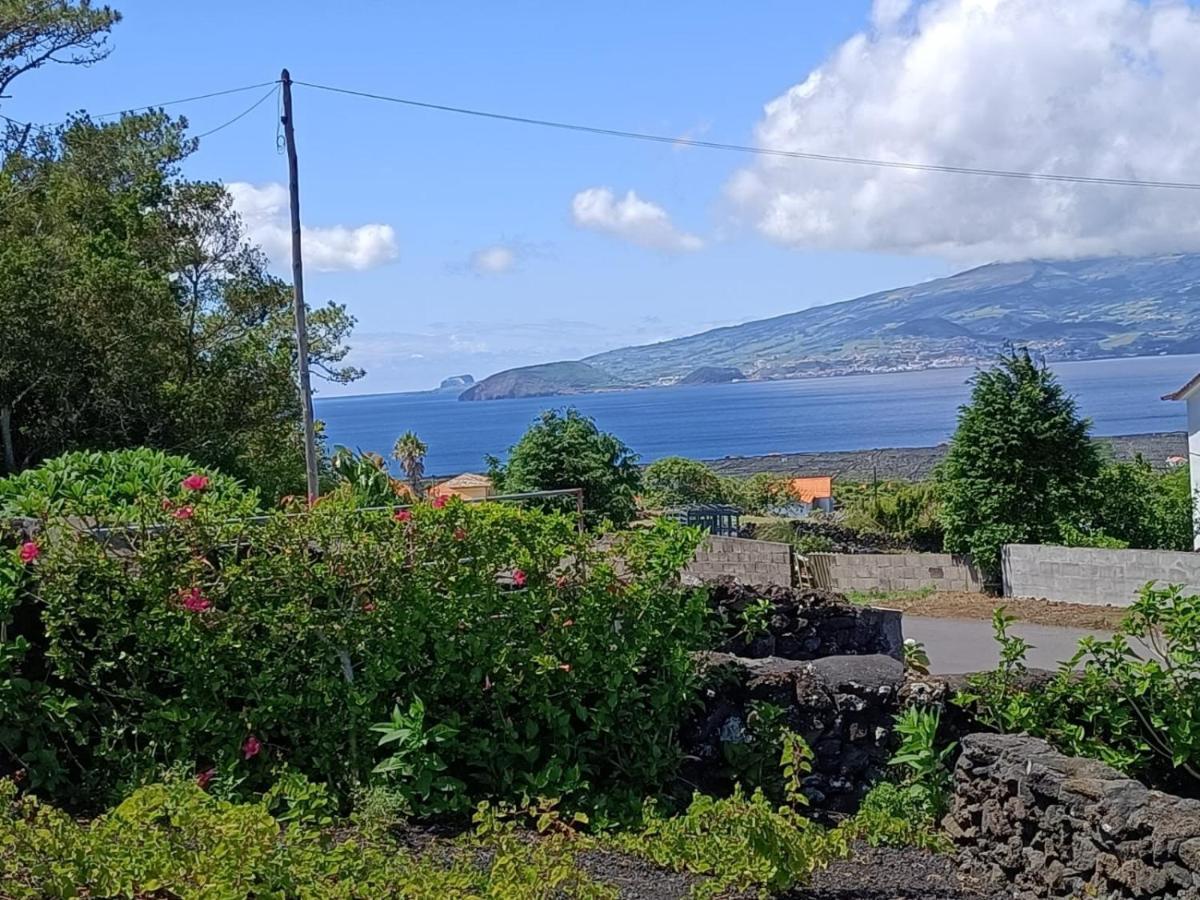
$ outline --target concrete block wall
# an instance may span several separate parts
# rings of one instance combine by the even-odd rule
[[[1200,553],[1157,551],[1074,548],[1046,545],[1006,545],[1001,553],[1005,596],[1032,597],[1087,604],[1130,606],[1143,585],[1150,581],[1158,581],[1161,585],[1180,584],[1190,593],[1200,593]]]
[[[935,553],[873,554],[849,554],[817,553],[806,557],[817,587],[838,591],[913,591],[931,588],[940,591],[983,592],[983,580],[977,568],[966,557]]]
[[[719,536],[709,536],[698,550],[691,564],[684,569],[684,577],[704,581],[729,575],[744,584],[772,584],[790,586],[793,580],[792,549],[788,544]]]

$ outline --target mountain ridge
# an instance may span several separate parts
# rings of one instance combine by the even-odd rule
[[[1051,361],[1200,352],[1200,253],[1142,257],[1103,257],[1074,260],[1030,260],[982,265],[938,279],[646,345],[619,348],[585,357],[578,362],[604,374],[589,377],[611,385],[645,386],[677,384],[699,367],[738,369],[747,380],[769,380],[824,375],[898,371],[987,362],[1012,343],[1025,346]],[[560,392],[551,379],[540,379],[536,389],[549,394],[592,389],[577,382]]]

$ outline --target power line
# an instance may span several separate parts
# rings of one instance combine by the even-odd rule
[[[93,119],[105,119],[148,110],[189,103],[248,91],[264,87],[278,85],[278,79],[186,97],[109,112],[92,115]],[[0,113],[0,119],[18,127],[26,127],[45,132],[52,131],[56,126],[64,124],[67,120],[50,124],[40,124],[22,121]],[[233,123],[234,119],[217,128],[196,137],[203,137]],[[243,114],[249,113],[253,106]]]
[[[513,123],[693,148],[882,168],[1026,180],[1116,186],[1200,190],[1200,182],[1175,182],[1128,178],[1120,178],[930,164],[895,160],[887,160],[771,148],[667,136],[499,113],[483,110],[432,103],[296,80],[294,84],[324,91],[425,109]]]
[[[279,89],[278,85],[273,83],[270,89],[250,106],[232,118],[220,125],[206,131],[200,134],[194,135],[194,139],[199,139],[207,137],[218,132],[242,119],[267,100],[278,93]]]
[[[227,89],[215,91],[203,94],[123,109],[106,113],[97,114],[94,118],[105,118],[153,109],[182,104],[243,92],[278,84],[278,79]]]

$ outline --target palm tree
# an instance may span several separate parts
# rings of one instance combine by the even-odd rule
[[[424,458],[428,450],[427,446],[413,431],[409,430],[397,438],[392,451],[392,455],[401,465],[408,479],[409,484],[415,497],[419,497],[421,493],[420,488],[421,479],[424,472]]]

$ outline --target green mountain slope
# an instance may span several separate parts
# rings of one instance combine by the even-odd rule
[[[986,265],[942,279],[650,345],[614,350],[586,358],[585,362],[610,374],[612,379],[637,384],[674,383],[699,366],[737,367],[750,379],[788,378],[816,374],[901,370],[988,361],[1009,342],[1025,345],[1053,360],[1200,352],[1200,253],[1155,257],[1123,257],[1069,261],[1032,261]]]
[[[459,395],[459,400],[484,400],[577,393],[621,386],[620,381],[602,370],[582,362],[565,361],[504,370],[472,385]]]

